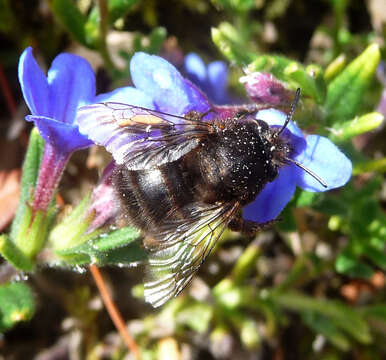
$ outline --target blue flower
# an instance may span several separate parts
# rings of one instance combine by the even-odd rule
[[[28,47],[21,56],[19,62],[19,80],[24,98],[32,114],[27,116],[25,120],[34,122],[40,133],[46,142],[33,198],[32,208],[36,210],[43,210],[47,209],[69,157],[73,151],[88,147],[94,143],[86,136],[80,133],[76,119],[78,107],[97,101],[122,101],[127,99],[127,92],[132,88],[122,88],[110,93],[95,96],[96,89],[94,72],[88,62],[79,56],[63,53],[55,58],[46,76],[42,71],[33,57],[32,48]]]
[[[27,121],[33,121],[44,139],[65,153],[70,153],[75,150],[89,146],[93,143],[85,136],[79,133],[75,120],[77,108],[82,105],[92,102],[95,97],[95,74],[87,61],[78,56],[64,53],[59,55],[54,59],[46,77],[34,59],[31,47],[28,47],[20,57],[19,66],[19,79],[24,98],[31,112],[26,118]]]
[[[227,92],[227,84],[228,72],[226,64],[221,61],[215,61],[206,66],[200,57],[194,53],[190,53],[185,57],[184,64],[184,71],[189,79],[203,90],[211,101],[216,104],[221,105],[227,104],[230,102],[230,98]]]
[[[290,164],[280,168],[278,177],[273,181],[267,184],[252,203],[243,208],[243,218],[261,223],[275,219],[280,213],[292,197],[297,185],[308,192],[322,192],[343,186],[350,179],[352,172],[352,162],[328,139],[318,135],[310,135],[304,136],[300,129],[291,121],[287,127],[287,136],[290,137],[293,150],[289,157],[303,165],[322,179],[327,184],[327,188],[323,187],[315,178],[294,164]],[[261,110],[257,113],[256,118],[263,120],[271,126],[275,126],[279,127],[283,125],[286,119],[286,115],[275,109]]]
[[[24,98],[31,112],[25,120],[34,122],[43,138],[61,152],[67,154],[79,149],[85,148],[93,144],[86,136],[80,133],[76,121],[77,109],[81,106],[100,101],[122,101],[127,99],[127,88],[120,88],[110,93],[102,94],[96,97],[96,82],[94,73],[89,63],[84,59],[76,55],[65,53],[60,54],[54,59],[46,76],[40,68],[33,56],[33,48],[27,47],[21,56],[19,62],[19,80]]]
[[[276,218],[291,198],[297,185],[308,191],[324,191],[342,186],[349,180],[352,170],[351,161],[327,138],[316,135],[306,135],[291,121],[281,135],[288,138],[292,151],[289,155],[290,158],[300,163],[316,174],[328,184],[327,188],[323,187],[316,179],[295,165],[291,164],[281,167],[277,178],[266,185],[253,202],[245,207],[243,213],[243,218],[261,223]],[[226,118],[234,116],[241,107],[237,106],[217,107],[211,104],[205,94],[193,84],[179,73],[175,67],[160,57],[143,53],[136,53],[131,60],[130,68],[132,78],[135,88],[128,88],[125,103],[157,110],[176,115],[183,115],[191,111],[205,113],[214,108],[216,116]],[[108,121],[98,122],[93,113],[94,109],[90,108],[85,110],[79,121],[82,132],[86,134],[97,143],[106,147],[111,152],[118,163],[123,163],[128,148],[127,144],[135,137],[128,139],[128,135],[123,128]],[[265,121],[269,126],[278,127],[284,124],[286,117],[284,113],[274,109],[258,111],[257,118]],[[206,119],[214,116],[213,112],[209,112]],[[105,115],[101,112],[100,117]]]

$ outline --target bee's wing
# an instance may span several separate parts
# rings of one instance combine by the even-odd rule
[[[208,122],[168,114],[145,108],[124,104],[108,102],[94,104],[82,107],[78,110],[77,121],[80,132],[86,135],[97,144],[104,146],[113,156],[114,160],[119,164],[125,164],[129,170],[147,169],[174,161],[186,154],[196,147],[201,139],[209,133],[213,125]]]
[[[149,261],[148,272],[145,279],[145,300],[150,303],[155,307],[160,306],[173,297],[177,296],[190,281],[199,268],[211,251],[232,218],[239,208],[239,204],[229,204],[221,206],[210,206],[202,204],[200,205],[194,204],[191,210],[191,214],[190,218],[173,223],[166,224],[165,229],[160,231],[160,235],[155,240],[144,243],[149,253]]]

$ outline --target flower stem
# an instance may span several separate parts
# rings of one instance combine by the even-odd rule
[[[32,205],[33,210],[47,210],[57,187],[66,164],[69,158],[69,154],[60,152],[53,146],[48,141],[45,145],[41,166],[34,194],[34,197]]]
[[[107,48],[106,39],[108,27],[108,6],[106,0],[98,0],[99,15],[100,19],[99,24],[99,50],[107,68],[111,71],[115,69],[114,65],[110,56]]]
[[[138,346],[137,345],[134,340],[129,333],[127,327],[120,314],[107,289],[106,285],[100,272],[97,266],[92,263],[89,267],[91,273],[97,286],[107,310],[115,326],[119,332],[127,347],[134,355],[136,360],[140,360],[141,358]]]

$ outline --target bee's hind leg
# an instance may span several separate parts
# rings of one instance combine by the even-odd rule
[[[268,228],[279,220],[277,219],[271,220],[266,222],[260,223],[248,220],[244,220],[241,216],[241,215],[231,220],[228,226],[230,230],[235,231],[241,232],[244,235],[251,237],[255,236],[258,231],[264,230]]]

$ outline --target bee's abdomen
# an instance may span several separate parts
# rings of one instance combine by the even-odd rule
[[[166,219],[184,218],[190,215],[184,213],[183,207],[191,202],[193,197],[192,192],[192,185],[189,180],[184,174],[183,164],[180,162],[174,162],[154,169],[131,171],[127,169],[124,165],[119,167],[115,173],[115,181],[121,202],[130,223],[135,226],[140,228],[146,232],[152,233]]]

